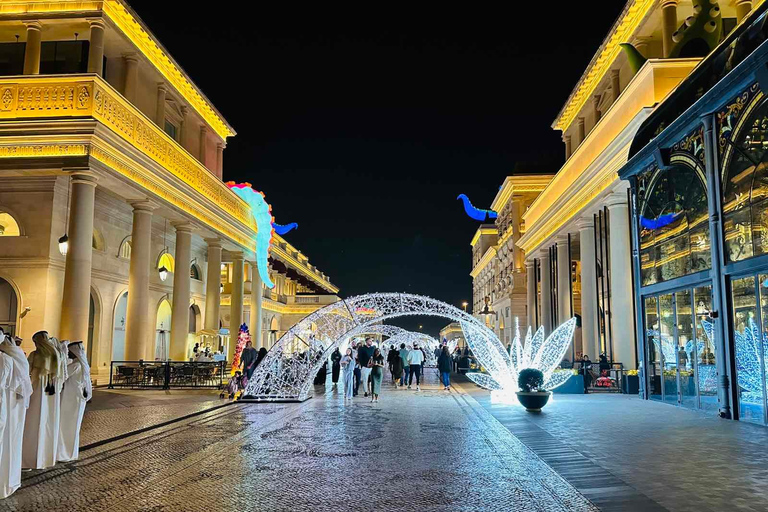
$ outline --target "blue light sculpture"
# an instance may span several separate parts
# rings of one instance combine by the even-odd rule
[[[468,197],[464,194],[460,194],[457,198],[463,201],[465,211],[469,217],[475,220],[483,222],[493,219],[497,219],[497,212],[487,209],[480,209],[473,206]]]

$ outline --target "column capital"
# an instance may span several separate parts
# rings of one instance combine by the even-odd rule
[[[217,149],[219,150],[223,150],[226,146],[227,145],[223,142],[217,142]]]
[[[85,168],[63,168],[62,171],[69,175],[72,183],[76,183],[89,184],[95,186],[98,179],[97,175],[88,168],[84,167]]]
[[[679,2],[679,0],[662,0],[661,5],[662,8],[671,7],[677,7]]]
[[[243,252],[239,251],[233,251],[229,253],[233,261],[244,261],[244,256]]]
[[[584,126],[585,122],[585,118],[583,117],[578,117],[577,120],[577,124],[580,126]]]
[[[134,212],[138,211],[150,213],[158,207],[155,204],[148,200],[138,200],[136,201],[129,201],[129,204],[134,208]]]
[[[526,259],[525,261],[525,265],[526,269],[533,269],[535,263],[533,259]]]
[[[628,198],[625,190],[623,191],[617,191],[607,196],[605,203],[609,210],[610,211],[617,208],[621,207],[628,208]]]
[[[184,221],[172,221],[171,224],[177,232],[186,232],[191,233],[193,230],[193,226],[190,222]]]
[[[593,217],[590,216],[586,217],[582,217],[577,221],[577,225],[580,231],[588,230],[592,230],[594,227],[594,222]]]
[[[539,248],[539,258],[542,259],[549,259],[550,254],[549,251],[549,247]]]
[[[200,132],[202,136],[203,135],[207,134],[208,130],[208,128],[206,124],[202,124],[200,128]]]
[[[558,247],[558,248],[563,247],[567,247],[568,243],[568,238],[567,234],[563,235],[558,235],[556,238],[556,243]]]
[[[106,27],[106,23],[104,19],[100,17],[96,18],[87,18],[86,20],[89,24],[90,28],[93,29],[95,28],[104,30]]]
[[[220,239],[216,238],[206,238],[205,241],[208,247],[211,248],[217,248],[221,249],[222,247],[222,243]]]
[[[165,82],[161,81],[162,82],[158,82],[157,85],[158,92],[163,92],[163,93],[167,92],[168,88],[168,86]]]
[[[131,52],[129,53],[123,53],[122,55],[123,59],[127,61],[127,62],[138,63],[139,59],[138,54]]]
[[[25,26],[27,30],[32,30],[41,31],[42,29],[42,23],[38,20],[31,20],[27,21],[22,22]]]
[[[620,69],[610,69],[610,74],[612,78],[618,78],[620,74]]]
[[[179,109],[182,116],[183,117],[185,117],[188,113],[189,111],[189,107],[186,105],[180,105]]]

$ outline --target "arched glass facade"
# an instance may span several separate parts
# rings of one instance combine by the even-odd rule
[[[711,268],[706,181],[702,169],[696,165],[681,161],[666,169],[652,169],[640,175],[638,197],[640,201],[640,214],[639,219],[641,278],[643,287]]]
[[[768,100],[764,100],[746,120],[741,131],[732,142],[730,156],[723,167],[723,220],[726,258],[731,262],[737,261],[768,253]]]

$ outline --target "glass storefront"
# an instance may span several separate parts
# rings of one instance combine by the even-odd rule
[[[768,422],[766,403],[766,358],[768,347],[768,274],[763,273],[732,279],[731,284],[733,331],[733,340],[737,373],[736,377],[740,419],[747,421],[764,424]]]
[[[710,411],[717,411],[717,376],[712,323],[709,318],[712,302],[711,286],[705,285],[645,297],[644,306],[649,398],[689,408]]]

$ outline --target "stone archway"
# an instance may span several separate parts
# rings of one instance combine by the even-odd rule
[[[284,334],[271,349],[257,368],[247,386],[244,395],[261,400],[303,400],[309,397],[314,376],[332,351],[344,340],[368,329],[375,324],[391,318],[419,315],[438,316],[460,324],[468,345],[487,372],[487,381],[505,389],[514,389],[516,385],[509,370],[512,365],[510,358],[497,336],[477,319],[459,309],[429,297],[397,293],[377,293],[358,296],[342,300],[318,310],[300,321]]]

